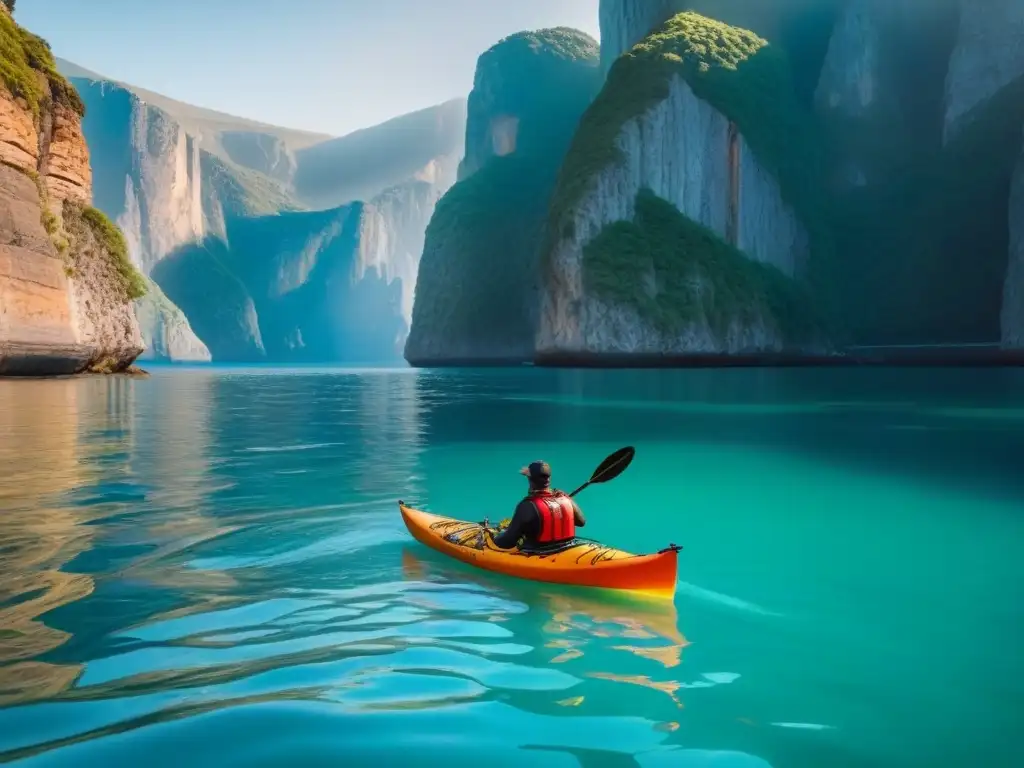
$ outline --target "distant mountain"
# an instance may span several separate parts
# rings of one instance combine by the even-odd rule
[[[466,99],[457,99],[392,119],[381,124],[340,137],[280,127],[184,103],[137,86],[108,78],[64,59],[56,59],[61,73],[74,81],[110,84],[135,96],[141,103],[166,113],[204,151],[219,159],[219,172],[233,175],[235,185],[250,190],[249,195],[258,198],[277,197],[273,204],[242,204],[247,212],[266,213],[276,208],[314,210],[332,208],[358,200],[367,200],[386,189],[411,178],[430,181],[456,172],[447,165],[458,162],[463,148],[466,117]],[[238,170],[255,171],[274,183],[268,185],[242,173]]]
[[[158,287],[137,307],[149,356],[172,359],[350,360],[381,362],[399,359],[411,318],[412,300],[425,228],[438,198],[454,183],[465,140],[466,100],[451,101],[339,138],[270,125],[191,105],[126,83],[116,82],[63,59],[57,66],[74,84],[87,108],[83,128],[90,150],[96,202],[124,230],[132,259]],[[373,324],[382,333],[359,340],[356,325]],[[327,217],[300,214],[324,211]]]
[[[56,61],[60,72],[66,77],[115,83],[137,95],[140,99],[168,113],[193,136],[217,138],[224,134],[241,133],[262,133],[276,138],[295,151],[332,138],[330,135],[280,127],[188,104],[149,90],[113,79],[58,57]]]
[[[451,185],[462,151],[467,114],[467,99],[458,99],[395,118],[379,125],[303,148],[296,153],[298,165],[294,179],[296,194],[313,207],[336,206],[352,200],[366,200],[388,187],[413,177],[432,182],[438,174],[452,174]],[[454,162],[449,169],[439,158],[446,158]]]

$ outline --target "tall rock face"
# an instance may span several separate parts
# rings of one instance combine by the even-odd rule
[[[883,54],[883,33],[873,0],[852,0],[842,14],[834,30],[815,95],[817,111],[833,125],[856,126],[856,128],[835,132],[846,140],[840,150],[842,157],[836,160],[834,186],[864,186],[872,172],[870,157],[866,157],[856,140],[848,138],[851,133],[861,134],[860,126],[864,126],[864,134],[876,126],[867,125],[878,112],[891,114],[898,108],[895,96],[891,91]]]
[[[1016,11],[1000,0],[982,4],[961,0],[850,0],[836,25],[818,85],[815,104],[827,139],[827,191],[832,201],[832,228],[837,246],[833,279],[838,288],[833,302],[851,341],[862,344],[987,343],[999,338],[1001,300],[1008,248],[1006,205],[1012,171],[1018,157],[1020,124],[1024,121],[1024,76],[1011,74],[1021,36]]]
[[[925,5],[913,0],[848,0],[836,20],[815,88],[815,107],[831,140],[830,185],[836,192],[879,182],[907,162],[908,154],[932,151],[941,145],[944,79],[959,17],[959,0],[935,0]]]
[[[131,298],[141,292],[141,278],[128,263],[121,234],[96,210],[87,207],[93,195],[88,150],[81,129],[82,102],[70,84],[58,74],[47,44],[16,25],[4,6],[0,5],[0,30],[5,58],[0,91],[0,375],[47,375],[75,373],[90,369],[111,372],[126,369],[144,349]]]
[[[490,159],[519,153],[523,155],[546,151],[548,145],[571,133],[580,115],[596,94],[593,61],[597,42],[573,29],[556,28],[537,32],[514,35],[500,42],[479,57],[475,73],[473,89],[469,97],[464,158],[459,169],[459,179],[465,179],[485,166]]]
[[[415,279],[415,261],[409,247],[415,237],[402,229],[415,229],[415,222],[394,220],[396,209],[404,217],[410,208],[396,204],[403,195],[419,196],[423,211],[430,211],[429,188],[392,191],[379,207],[358,203],[327,211],[284,213],[270,217],[228,219],[226,239],[209,238],[202,243],[183,247],[160,262],[152,275],[170,299],[186,312],[217,361],[257,361],[389,363],[399,360],[408,325],[403,310],[403,279]]]
[[[204,238],[210,226],[203,203],[210,207],[210,216],[216,224],[222,222],[218,201],[202,198],[201,151],[195,142],[169,114],[139,98],[136,94],[113,83],[83,78],[72,78],[87,108],[85,131],[93,150],[96,206],[112,217],[125,234],[132,260],[147,276],[161,259],[180,245]],[[146,358],[179,361],[210,361],[210,353],[194,333],[185,315],[158,291],[151,291],[136,305],[147,348]]]
[[[84,128],[93,146],[98,205],[118,220],[127,234],[132,257],[156,286],[138,308],[152,357],[175,360],[333,360],[363,359],[376,362],[396,360],[410,323],[417,270],[427,223],[439,198],[453,184],[464,141],[466,102],[458,99],[338,139],[264,125],[180,103],[136,87],[110,81],[67,62],[60,64],[79,86],[89,110]],[[330,235],[320,213],[339,221],[339,206],[358,202],[360,241],[364,257],[375,259],[388,297],[374,305],[380,317],[354,311],[361,294],[332,270],[319,267],[302,286],[282,289],[279,302],[261,271],[268,263],[292,263],[302,253],[322,264],[339,257],[337,235]],[[317,329],[312,308],[304,314],[292,302],[300,294],[307,298],[324,291],[323,301],[350,302],[351,313],[319,314],[325,325]],[[364,334],[377,348],[357,350],[357,328],[341,328],[340,317],[390,328],[396,338]],[[365,275],[352,283],[372,283]]]
[[[582,115],[600,88],[598,46],[592,38],[576,30],[559,28],[517,34],[503,40],[480,56],[469,102],[465,149],[458,182],[439,203],[428,228],[417,281],[411,332],[405,347],[405,358],[415,366],[465,361],[512,361],[532,358],[538,298],[539,253],[550,195],[559,166]]]
[[[377,249],[379,272],[388,283],[398,282],[401,287],[400,313],[405,326],[401,341],[403,345],[411,327],[416,286],[421,258],[424,249],[426,231],[440,197],[442,189],[447,190],[451,184],[441,187],[433,179],[410,181],[387,190],[373,199],[370,209],[377,222],[377,230],[383,238]]]
[[[1002,343],[1006,347],[1016,349],[1024,349],[1024,142],[1013,178],[1009,203],[1009,261],[1004,287],[1004,296],[1001,317]]]
[[[994,97],[1005,87],[1024,75],[1024,4],[1018,0],[960,0],[959,28],[946,82],[945,139],[947,143],[955,138],[976,108]]]
[[[536,347],[540,355],[685,352],[724,353],[775,351],[812,340],[812,317],[797,280],[812,272],[811,251],[823,245],[809,232],[807,219],[818,224],[812,198],[818,164],[810,121],[797,101],[786,60],[757,36],[696,14],[679,14],[616,63],[600,96],[585,117],[561,172],[552,207],[545,257],[545,287]]]

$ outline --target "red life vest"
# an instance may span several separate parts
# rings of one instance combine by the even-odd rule
[[[575,536],[575,523],[574,506],[570,497],[560,492],[556,493],[549,491],[537,493],[532,493],[528,498],[535,504],[540,520],[540,528],[536,539],[537,543],[554,543],[572,540]]]

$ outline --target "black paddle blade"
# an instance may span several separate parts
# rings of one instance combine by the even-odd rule
[[[629,465],[633,459],[635,454],[635,448],[631,446],[620,449],[606,458],[598,467],[594,472],[590,479],[589,483],[601,483],[609,481],[619,476]]]

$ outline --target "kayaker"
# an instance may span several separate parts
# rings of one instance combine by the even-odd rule
[[[508,526],[494,538],[494,544],[501,549],[514,549],[523,538],[522,550],[545,549],[557,544],[574,540],[576,527],[585,527],[586,522],[583,513],[573,499],[561,491],[550,487],[551,469],[545,461],[535,461],[519,471],[529,480],[528,494],[516,507]]]

